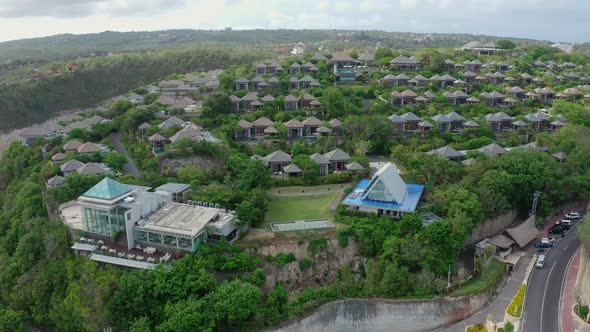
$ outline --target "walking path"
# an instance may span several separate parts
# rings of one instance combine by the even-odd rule
[[[464,332],[467,326],[481,323],[485,323],[488,317],[491,316],[491,320],[496,323],[504,321],[505,311],[508,306],[518,291],[524,280],[527,276],[532,257],[527,255],[522,257],[516,265],[513,271],[497,296],[488,305],[478,312],[468,318],[449,327],[438,330],[438,331],[451,332]]]
[[[123,167],[124,172],[127,174],[131,174],[139,177],[139,171],[132,158],[130,157],[121,141],[119,132],[111,134],[110,137],[114,146],[116,151],[126,157],[128,161]]]
[[[572,260],[569,266],[566,277],[563,292],[561,308],[561,327],[563,332],[570,332],[575,330],[578,324],[574,320],[574,314],[573,309],[575,302],[575,287],[577,275],[579,269],[582,250],[578,250]]]

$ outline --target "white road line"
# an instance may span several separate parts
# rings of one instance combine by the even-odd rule
[[[554,262],[549,272],[544,289],[543,297],[542,302],[540,320],[540,332],[544,331],[543,330],[543,324],[544,310],[544,306],[546,295],[548,285],[551,274],[556,264],[556,262]]]

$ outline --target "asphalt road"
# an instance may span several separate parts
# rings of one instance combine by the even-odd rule
[[[132,158],[130,157],[121,141],[119,132],[111,134],[110,137],[114,146],[116,151],[126,157],[128,161],[123,167],[124,173],[127,174],[132,174],[139,177],[139,171]]]
[[[567,266],[571,258],[582,244],[578,238],[576,228],[572,228],[555,246],[546,252],[545,266],[541,269],[535,268],[532,273],[527,288],[527,292],[525,302],[523,322],[522,326],[524,331],[531,332],[555,332],[560,331],[561,312],[559,306],[562,289],[566,275]]]

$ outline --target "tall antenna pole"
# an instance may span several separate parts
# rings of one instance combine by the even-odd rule
[[[536,191],[535,193],[534,191],[534,196],[532,208],[530,212],[529,211],[529,216],[534,215],[536,215],[536,211],[539,197],[540,197],[541,193],[540,191]]]

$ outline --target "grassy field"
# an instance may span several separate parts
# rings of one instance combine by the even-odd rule
[[[492,261],[480,277],[474,278],[463,284],[461,288],[458,289],[451,294],[454,296],[461,296],[473,294],[477,294],[483,292],[496,285],[497,282],[501,280],[506,271],[506,266],[505,264],[494,259]]]
[[[271,188],[270,191],[272,193],[291,194],[308,193],[316,193],[320,192],[321,193],[330,191],[334,191],[339,192],[351,185],[351,184],[348,183],[344,184],[335,184],[312,186],[299,186],[279,187]]]
[[[330,209],[333,202],[339,196],[340,190],[324,194],[313,194],[302,196],[280,196],[269,194],[268,197],[269,202],[268,207],[268,211],[265,217],[265,228],[272,222],[288,221],[309,219],[326,218],[331,218],[333,214]]]

